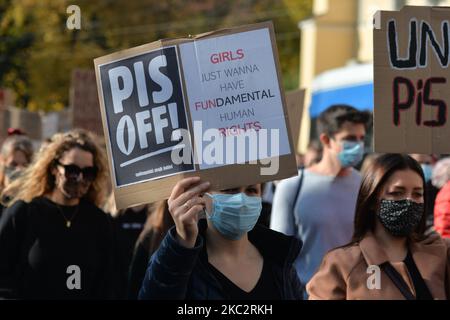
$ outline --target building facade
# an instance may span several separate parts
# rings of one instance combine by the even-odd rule
[[[345,66],[351,63],[369,63],[373,61],[372,29],[373,14],[379,10],[399,10],[405,5],[430,6],[450,6],[450,0],[313,0],[313,16],[309,19],[300,21],[298,25],[301,34],[299,83],[301,88],[306,88],[307,92],[302,120],[300,138],[298,145],[298,152],[304,152],[309,141],[311,125],[309,111],[311,96],[310,88],[315,77],[325,71]]]

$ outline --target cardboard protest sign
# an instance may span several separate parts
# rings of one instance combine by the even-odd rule
[[[375,152],[416,153],[450,153],[450,123],[448,117],[448,105],[450,101],[450,92],[448,88],[450,80],[449,57],[449,42],[450,8],[440,7],[412,7],[406,6],[400,11],[383,11],[376,13],[374,21],[374,92],[375,96],[374,113],[374,144]]]
[[[95,74],[94,70],[77,69],[72,72],[71,85],[70,99],[72,127],[75,128],[82,128],[93,132],[100,136],[103,136],[103,132],[101,124],[101,117],[99,105]]]
[[[8,114],[7,118],[8,127],[16,128],[20,128],[25,131],[28,137],[33,140],[38,140],[42,139],[42,127],[41,114],[38,112],[34,112],[19,108],[11,106],[9,106],[7,110],[8,110]]]
[[[115,148],[111,148],[116,186],[124,186],[147,180],[164,177],[171,174],[194,170],[193,161],[188,165],[182,164],[177,166],[172,164],[170,151],[179,143],[178,139],[172,139],[174,130],[181,128],[187,129],[187,120],[176,52],[176,47],[172,46],[146,52],[142,54],[104,64],[98,65],[106,114],[108,121],[108,134],[111,144]],[[154,90],[157,86],[161,89]]]
[[[118,208],[161,200],[168,197],[175,183],[186,176],[199,176],[206,181],[211,181],[211,189],[223,189],[289,177],[297,173],[287,110],[280,81],[278,59],[272,23],[263,23],[254,25],[212,32],[185,39],[162,40],[94,59],[100,105],[116,202]]]
[[[7,108],[10,106],[14,105],[15,99],[14,93],[11,89],[5,88],[0,88],[0,143],[3,143],[3,140],[7,137],[8,121],[8,112]]]
[[[299,139],[300,131],[300,127],[302,119],[304,105],[305,93],[305,89],[300,89],[292,91],[286,93],[286,101],[289,118],[289,122],[291,127],[291,134],[293,138],[294,143],[298,143]]]
[[[273,51],[268,28],[251,31],[226,35],[219,38],[213,38],[180,44],[180,50],[186,83],[188,99],[192,121],[202,124],[202,133],[213,128],[218,128],[221,134],[225,137],[224,146],[236,136],[247,130],[272,129],[285,127],[285,119],[278,81],[269,81],[276,78],[276,66],[274,62]],[[203,139],[203,134],[194,134],[197,155],[203,154],[202,150],[206,148],[210,141]],[[221,160],[210,163],[199,161],[201,170],[223,165]],[[279,153],[286,154],[290,153],[290,144],[281,142]],[[283,129],[280,133],[280,141],[288,142],[287,131]],[[255,151],[250,157],[250,161],[257,160],[258,155]]]

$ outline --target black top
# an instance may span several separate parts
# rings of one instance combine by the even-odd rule
[[[164,299],[177,300],[181,299],[194,300],[227,300],[232,298],[208,266],[208,262],[206,251],[206,242],[207,223],[206,219],[200,219],[198,224],[199,234],[194,248],[185,248],[178,242],[175,227],[171,228],[150,260],[139,294],[139,299]],[[257,249],[263,257],[267,267],[272,273],[276,288],[270,294],[270,300],[280,296],[284,300],[301,300],[303,296],[303,286],[300,282],[293,264],[301,249],[301,242],[297,239],[258,225],[248,233],[248,239]]]
[[[429,290],[418,269],[413,259],[411,252],[408,249],[408,253],[404,261],[411,276],[416,293],[416,300],[433,300],[433,298]]]
[[[224,291],[228,295],[227,299],[234,300],[281,300],[280,291],[276,283],[275,276],[273,272],[274,269],[271,261],[263,257],[264,261],[262,270],[258,281],[254,288],[248,293],[236,285],[221,272],[210,263],[207,262],[207,267],[211,273],[218,282]],[[203,260],[208,261],[206,246],[204,246],[201,252],[201,256]]]
[[[144,228],[142,232],[142,236],[138,237],[131,260],[129,269],[127,287],[127,299],[132,300],[138,299],[138,294],[142,284],[149,262],[150,257],[158,248],[165,235],[164,233],[156,228]]]
[[[0,224],[0,296],[27,299],[98,299],[109,298],[111,290],[110,284],[112,271],[112,229],[110,219],[104,212],[86,200],[81,200],[78,206],[58,206],[45,197],[39,197],[34,199],[29,203],[18,201],[6,210]],[[71,219],[71,226],[67,228],[66,219]]]
[[[116,297],[122,299],[126,298],[128,274],[131,261],[136,242],[144,226],[147,216],[148,209],[145,206],[141,211],[136,212],[130,208],[113,219],[115,248],[114,252],[115,268],[118,273],[116,277]]]
[[[272,268],[269,266],[270,262],[264,260],[263,267],[260,277],[255,287],[249,292],[245,291],[236,285],[211,264],[208,262],[208,266],[223,288],[225,292],[227,292],[231,300],[281,300],[281,295],[280,297],[279,291],[276,285],[274,276],[271,270]]]

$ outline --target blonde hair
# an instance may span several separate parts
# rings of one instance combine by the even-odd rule
[[[101,208],[105,197],[107,173],[106,161],[101,150],[96,141],[96,137],[92,134],[83,130],[78,129],[63,134],[59,133],[54,135],[51,141],[46,147],[41,149],[36,155],[33,162],[18,179],[13,182],[10,189],[18,191],[6,205],[10,205],[19,200],[30,202],[33,198],[41,196],[50,192],[55,188],[55,178],[51,171],[55,167],[57,162],[63,155],[67,151],[76,148],[89,152],[93,155],[93,164],[97,167],[98,171],[96,178],[91,184],[84,198]]]

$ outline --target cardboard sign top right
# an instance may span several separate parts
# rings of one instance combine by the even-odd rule
[[[450,122],[448,112],[450,101],[450,53],[449,49],[450,35],[450,7],[421,7],[405,6],[401,11],[378,11],[374,17],[374,30],[373,34],[374,46],[374,152],[415,153],[450,153]]]

